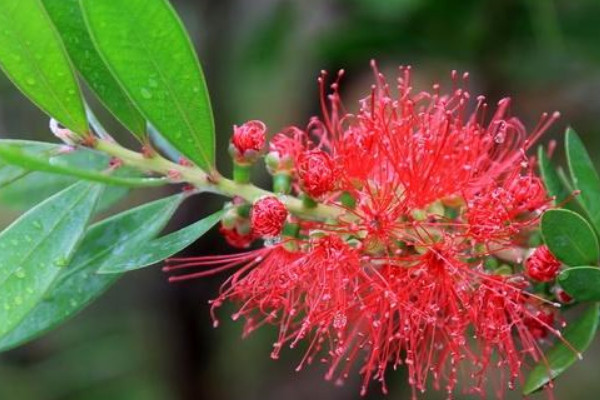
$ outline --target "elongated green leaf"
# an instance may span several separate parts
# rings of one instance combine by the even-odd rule
[[[85,80],[107,109],[111,111],[119,121],[135,135],[140,138],[144,136],[146,131],[146,124],[145,120],[135,107],[107,68],[94,46],[85,24],[78,0],[42,0],[49,15],[60,34],[71,59]]]
[[[79,87],[62,43],[40,0],[1,0],[0,5],[0,66],[17,87],[45,112],[76,133],[83,134],[89,129]]]
[[[16,211],[29,209],[44,200],[71,185],[77,183],[77,179],[63,175],[58,175],[39,172],[33,172],[26,175],[20,179],[4,187],[0,187],[0,203],[4,207]],[[98,202],[96,212],[101,212],[111,207],[126,196],[129,192],[129,188],[122,186],[106,186]]]
[[[0,162],[0,190],[28,175],[31,172],[21,168]],[[60,146],[49,143],[31,141],[15,140],[3,140],[2,143],[8,143],[20,146],[35,154],[40,153],[49,154],[57,150]]]
[[[578,267],[574,267],[563,270],[558,278],[562,288],[570,295],[578,301],[600,301],[600,269],[596,266],[582,266]]]
[[[61,271],[67,264],[82,236],[102,189],[100,185],[76,184],[49,199],[25,214],[0,234],[0,322],[0,337],[14,328],[27,314],[43,296],[46,291],[50,288]]]
[[[554,204],[556,205],[563,204],[569,197],[572,193],[563,183],[559,175],[552,164],[550,160],[546,155],[544,149],[541,145],[538,149],[538,156],[539,168],[546,188],[549,195],[554,197]],[[563,205],[564,208],[572,209],[572,200]]]
[[[75,168],[67,163],[61,162],[60,158],[46,157],[40,154],[31,154],[19,146],[4,143],[0,143],[0,161],[9,164],[18,166],[27,170],[39,171],[72,176],[86,180],[121,186],[134,187],[159,186],[168,183],[164,178],[156,178],[122,177],[111,175],[101,171],[79,168]]]
[[[108,264],[99,269],[98,272],[104,274],[110,274],[121,273],[153,265],[171,256],[184,249],[195,241],[213,227],[221,218],[223,212],[219,211],[178,231],[154,240],[137,248],[131,253],[127,254],[120,260],[115,261],[113,264]]]
[[[554,255],[561,261],[566,264],[571,266],[590,265],[597,263],[599,256],[599,249],[598,240],[593,229],[587,221],[576,213],[568,210],[556,209],[546,211],[542,216],[541,223],[542,234],[546,244]]]
[[[209,98],[202,71],[190,41],[181,22],[167,0],[80,0],[87,25],[97,49],[116,78],[140,111],[176,149],[203,169],[212,169],[214,162],[214,126]]]
[[[572,128],[568,128],[566,133],[565,144],[568,163],[571,176],[575,189],[581,190],[581,194],[577,198],[585,211],[596,231],[600,233],[600,179],[592,161],[581,140]]]
[[[16,328],[7,335],[0,338],[0,351],[6,350],[37,337],[60,324],[84,308],[103,293],[118,279],[120,275],[104,275],[96,274],[97,270],[121,258],[157,235],[168,221],[182,200],[181,194],[150,203],[117,215],[94,225],[87,232],[71,262],[60,274],[53,289],[42,299],[36,305]]]
[[[579,355],[561,341],[555,344],[546,354],[546,359],[539,362],[533,369],[527,378],[523,388],[523,394],[528,395],[540,389],[550,381],[555,378],[577,361]],[[588,308],[586,312],[577,320],[569,324],[563,335],[565,341],[567,342],[581,354],[588,348],[597,331],[599,315],[598,305],[594,304]]]
[[[31,171],[11,165],[0,165],[0,203],[12,209],[19,210],[27,209],[56,193],[77,182],[77,178],[70,176]],[[64,152],[65,146],[57,144],[19,140],[2,140],[0,143],[13,145],[38,156],[60,159],[61,163],[67,164],[72,168],[102,169],[108,165],[109,159],[107,155],[85,149],[79,149],[75,151]],[[99,210],[106,209],[128,193],[128,189],[124,187],[108,186],[99,201]],[[136,171],[120,169],[116,173],[126,172],[128,176],[139,176]]]

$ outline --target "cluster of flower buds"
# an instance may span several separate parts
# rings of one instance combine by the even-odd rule
[[[230,148],[235,165],[246,167],[259,159],[265,146],[264,163],[273,178],[273,194],[259,197],[251,204],[229,204],[221,229],[228,241],[238,247],[247,247],[253,238],[266,238],[267,246],[239,254],[194,259],[184,265],[204,269],[200,275],[235,269],[212,304],[215,309],[228,300],[242,305],[233,319],[245,318],[245,334],[267,323],[280,327],[272,355],[276,359],[282,348],[306,341],[306,354],[298,368],[320,359],[330,364],[326,377],[344,380],[359,362],[364,393],[372,380],[378,380],[386,392],[385,376],[390,367],[405,366],[414,398],[431,383],[451,396],[458,382],[468,391],[483,396],[487,387],[499,383],[498,394],[522,379],[524,366],[545,359],[539,341],[564,340],[559,331],[563,322],[556,305],[566,299],[554,283],[561,265],[545,246],[529,251],[529,239],[538,230],[541,213],[553,204],[534,170],[536,159],[525,154],[559,115],[543,115],[537,127],[529,135],[519,120],[509,115],[509,99],[503,99],[489,118],[484,97],[473,98],[453,72],[454,88],[444,95],[437,83],[429,93],[413,91],[410,68],[402,68],[396,88],[391,88],[374,66],[376,83],[354,114],[344,113],[336,81],[328,92],[325,73],[319,78],[323,113],[322,119],[311,119],[306,129],[287,127],[266,141],[264,124],[254,120],[234,129]],[[235,178],[240,185],[249,182],[247,174]],[[199,273],[172,277],[176,281]]]

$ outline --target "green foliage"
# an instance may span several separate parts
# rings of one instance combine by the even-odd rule
[[[143,139],[146,129],[146,124],[145,120],[132,103],[106,66],[94,46],[86,27],[78,0],[41,0],[61,36],[71,59],[87,83],[102,102],[130,132]]]
[[[542,359],[533,369],[529,375],[523,387],[523,394],[528,395],[540,389],[549,382],[561,374],[581,357],[581,353],[587,349],[595,336],[598,327],[599,313],[598,305],[595,304],[590,306],[580,318],[569,324],[563,334],[564,341],[557,342],[550,350],[546,352],[545,359]]]
[[[600,232],[600,178],[589,155],[577,133],[572,128],[568,128],[566,133],[565,144],[567,157],[571,178],[574,184],[574,188],[581,191],[578,199],[584,210],[597,232]]]
[[[81,0],[82,9],[90,32],[97,48],[111,71],[131,99],[148,121],[182,154],[205,170],[212,170],[214,163],[214,123],[208,94],[202,71],[191,42],[176,14],[166,0]]]
[[[97,273],[110,274],[121,273],[142,268],[148,266],[153,265],[171,256],[184,249],[195,241],[213,227],[221,218],[223,212],[219,211],[178,231],[146,243],[136,248],[124,255],[122,260],[117,260],[100,268]]]
[[[565,184],[559,173],[552,164],[545,152],[543,147],[541,145],[538,149],[538,166],[546,188],[548,195],[554,198],[554,205],[563,205],[563,207],[570,209],[574,208],[573,202],[568,200],[572,193],[572,191]]]
[[[599,256],[599,249],[598,240],[593,229],[587,221],[576,213],[568,210],[554,209],[544,213],[541,220],[541,228],[545,243],[556,257],[566,264],[572,266],[589,265],[597,263]]]
[[[63,268],[59,270],[54,287],[45,299],[40,299],[29,308],[27,314],[12,332],[0,337],[0,351],[8,349],[30,340],[55,327],[81,310],[107,290],[121,276],[117,274],[111,275],[100,275],[95,272],[117,261],[127,261],[129,255],[159,233],[166,224],[183,199],[181,194],[147,204],[117,215],[96,224],[87,231],[71,262]]]
[[[29,208],[56,193],[77,182],[77,178],[66,175],[60,175],[42,172],[36,172],[8,164],[0,165],[0,203],[11,209],[21,210]],[[110,158],[102,153],[81,149],[65,152],[65,146],[40,142],[16,140],[5,140],[1,142],[21,147],[29,153],[38,157],[47,157],[51,163],[57,162],[70,168],[81,169],[89,168],[98,169],[106,168]],[[108,186],[103,193],[99,202],[98,211],[105,210],[128,194],[129,190],[125,187]],[[137,172],[127,169],[122,170],[130,176],[140,176]],[[122,169],[116,172],[121,173]]]
[[[70,62],[58,35],[40,0],[2,0],[0,4],[0,60],[0,66],[19,89],[44,111],[78,134],[83,135],[89,129],[79,87],[72,70]]]
[[[562,271],[558,278],[562,288],[577,301],[600,301],[600,269],[596,266],[581,266],[566,269]]]
[[[106,171],[100,171],[89,169],[83,167],[75,168],[67,162],[63,162],[60,158],[56,158],[51,155],[45,155],[41,153],[30,153],[26,148],[17,143],[11,142],[0,141],[0,161],[9,164],[17,166],[30,171],[39,171],[76,177],[85,180],[115,185],[120,185],[128,187],[135,187],[158,186],[165,184],[167,180],[160,178],[122,177],[110,174]]]
[[[70,150],[63,145],[15,140],[1,140],[0,145],[0,202],[8,202],[12,208],[28,208],[41,201],[0,235],[0,321],[0,349],[7,349],[32,339],[57,326],[102,294],[125,271],[156,263],[182,249],[202,235],[220,219],[218,213],[162,238],[154,240],[185,196],[175,195],[122,213],[85,229],[90,216],[125,196],[130,188],[165,185],[168,178],[149,178],[129,167],[110,168],[108,155],[85,149]],[[146,119],[181,153],[206,170],[212,169],[214,162],[214,124],[204,77],[190,40],[169,3],[162,0],[143,1],[9,0],[0,3],[0,66],[17,87],[43,110],[76,134],[88,134],[88,125],[84,105],[71,61],[103,104],[132,133],[147,145]],[[110,186],[77,183],[80,179]],[[110,271],[110,275],[97,275],[99,269]]]
[[[27,314],[51,289],[61,271],[67,266],[72,255],[85,231],[85,227],[95,207],[96,202],[102,190],[101,186],[81,183],[72,186],[47,200],[25,214],[0,234],[0,249],[2,253],[0,268],[0,336],[4,335],[15,327]]]

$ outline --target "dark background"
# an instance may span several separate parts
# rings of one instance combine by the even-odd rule
[[[581,134],[594,158],[600,146],[600,2],[596,0],[470,0],[450,1],[428,0],[336,0],[321,1],[249,0],[173,0],[197,47],[211,93],[219,136],[220,168],[229,173],[226,147],[232,124],[255,118],[266,122],[273,133],[288,124],[305,124],[309,116],[319,113],[316,80],[319,70],[347,69],[342,89],[351,110],[354,100],[367,93],[370,83],[369,59],[375,58],[391,80],[396,66],[412,64],[417,85],[427,89],[434,81],[449,85],[449,70],[470,71],[472,93],[485,93],[492,104],[505,95],[515,98],[512,109],[531,129],[543,111],[561,110],[562,116],[543,140],[561,139],[565,126],[570,124]],[[266,328],[241,341],[241,323],[233,323],[223,309],[221,328],[212,330],[207,301],[215,295],[222,276],[170,286],[158,267],[128,274],[107,295],[56,331],[17,350],[0,355],[0,400],[102,399],[129,400],[348,399],[359,399],[357,374],[341,388],[322,380],[323,369],[318,364],[299,373],[293,371],[303,352],[287,350],[278,362],[269,359],[274,329]],[[4,79],[0,76],[0,137],[50,140],[46,118]],[[597,369],[600,362],[600,345],[596,343],[586,357],[557,382],[557,399],[596,399],[600,386]],[[176,229],[220,207],[217,197],[204,196],[187,202],[168,229]],[[185,253],[196,255],[229,251],[219,237],[213,234],[203,238]],[[392,399],[410,398],[402,371],[388,374]],[[0,197],[0,223],[7,224],[22,208],[16,201]],[[119,205],[115,211],[165,194],[138,190],[127,203]],[[368,399],[380,398],[378,386],[373,384]],[[423,399],[445,398],[442,394],[429,391]],[[108,122],[118,137],[120,128]]]

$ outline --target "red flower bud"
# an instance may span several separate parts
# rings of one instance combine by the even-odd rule
[[[281,232],[288,214],[288,212],[284,204],[278,199],[272,196],[268,196],[260,198],[254,202],[251,212],[251,226],[253,231],[256,235],[268,238],[278,236]]]
[[[251,162],[255,159],[263,148],[266,142],[266,132],[267,128],[263,122],[257,120],[253,120],[247,122],[240,126],[234,126],[233,135],[231,139],[230,150],[234,158],[239,162]]]
[[[252,232],[245,234],[239,232],[237,227],[230,228],[230,229],[222,225],[221,225],[219,229],[220,232],[224,237],[227,243],[233,247],[238,248],[248,248],[251,244],[254,238]]]
[[[548,336],[549,330],[553,327],[555,319],[554,313],[550,310],[538,310],[535,314],[525,317],[524,321],[525,325],[532,335],[537,339],[542,339]]]
[[[304,151],[298,156],[297,165],[297,171],[301,187],[311,197],[317,198],[333,190],[335,185],[335,168],[331,157],[323,151],[319,150]]]
[[[548,282],[554,280],[558,275],[561,264],[550,251],[547,246],[544,245],[537,248],[525,262],[525,269],[528,276],[532,279],[541,282]]]

